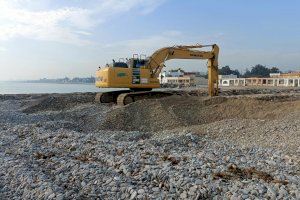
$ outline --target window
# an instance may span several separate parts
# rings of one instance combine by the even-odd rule
[[[284,79],[279,79],[279,84],[284,84]]]

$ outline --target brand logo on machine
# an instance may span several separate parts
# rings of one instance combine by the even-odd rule
[[[126,73],[122,72],[117,73],[117,76],[120,77],[125,77],[126,75]]]
[[[194,54],[190,54],[190,56],[197,57],[203,57],[203,55]]]

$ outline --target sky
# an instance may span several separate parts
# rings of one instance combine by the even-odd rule
[[[243,72],[257,64],[262,64],[268,67],[276,66],[283,71],[292,70],[300,70],[300,0],[253,0],[249,1],[237,0],[191,0],[187,1],[177,0],[0,0],[0,80],[20,80],[46,78],[73,77],[82,77],[94,75],[97,68],[104,65],[114,59],[129,57],[136,53],[150,55],[156,50],[166,46],[196,44],[218,44],[220,48],[219,62],[220,66],[228,65]],[[167,69],[180,67],[188,71],[199,71],[206,72],[206,61],[190,60],[173,60],[166,63]]]

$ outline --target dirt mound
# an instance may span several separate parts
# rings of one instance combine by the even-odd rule
[[[99,127],[101,129],[118,130],[135,131],[133,130],[156,131],[185,126],[206,124],[225,119],[239,118],[250,119],[267,119],[272,120],[294,111],[300,108],[300,101],[294,98],[284,97],[280,96],[266,97],[259,96],[255,97],[216,97],[212,98],[204,97],[187,97],[173,96],[168,98],[153,100],[145,100],[136,102],[124,107],[118,107],[109,111],[106,115],[106,117]]]
[[[45,111],[52,110],[52,111],[68,109],[80,104],[91,102],[95,101],[94,100],[95,93],[74,93],[70,94],[53,94],[41,95],[39,96],[33,95],[31,99],[26,101],[22,104],[23,109],[21,110],[25,113],[33,113],[41,111]]]
[[[27,94],[0,94],[0,101],[15,100],[22,100],[30,98],[31,95]]]

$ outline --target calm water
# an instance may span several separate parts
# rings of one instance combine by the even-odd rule
[[[0,94],[17,94],[38,93],[62,93],[83,92],[97,92],[115,90],[115,89],[96,88],[94,84],[66,84],[44,83],[32,83],[10,82],[0,82]]]

